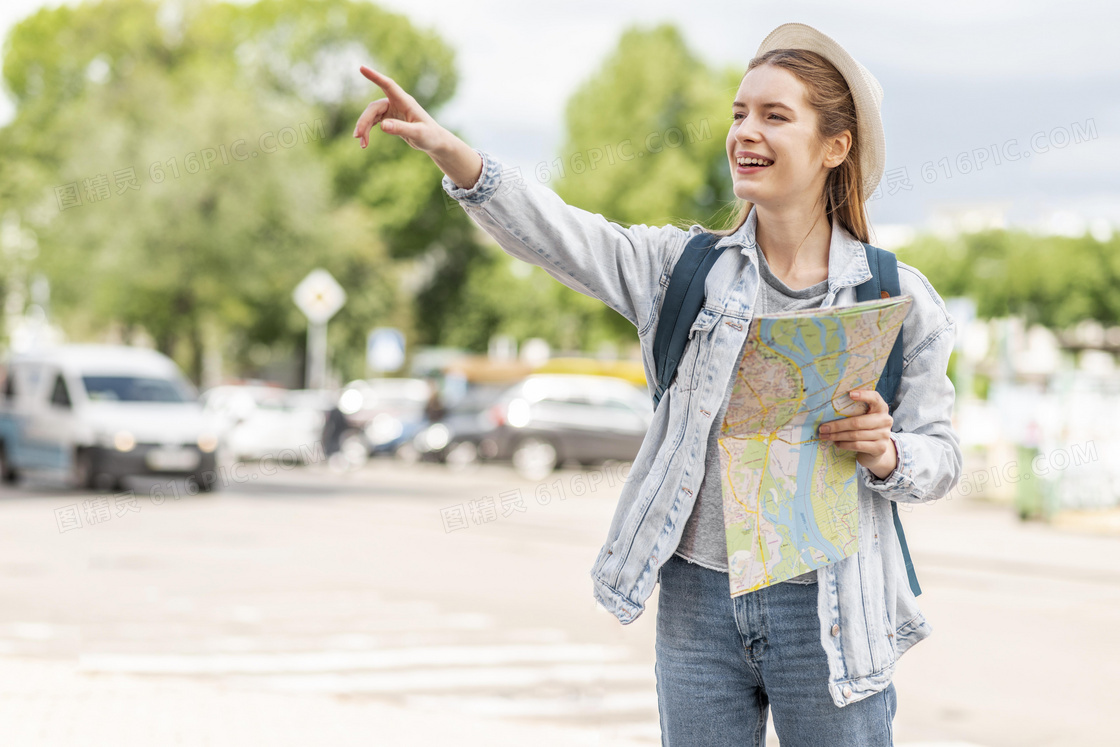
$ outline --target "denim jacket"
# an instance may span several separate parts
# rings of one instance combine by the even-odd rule
[[[828,689],[835,705],[841,708],[887,687],[900,654],[933,632],[910,590],[889,502],[928,503],[948,494],[962,474],[962,451],[950,421],[956,392],[945,371],[955,337],[954,323],[939,295],[920,271],[899,261],[901,293],[914,297],[903,326],[904,368],[894,405],[892,435],[899,459],[896,469],[883,480],[858,464],[859,548],[855,554],[818,569],[818,611],[821,643],[828,657]],[[706,279],[706,300],[693,325],[675,379],[662,398],[626,480],[607,537],[591,569],[594,597],[624,625],[639,617],[658,580],[660,566],[674,554],[703,479],[709,431],[729,381],[737,369],[759,283],[754,209],[741,228],[715,245],[722,252]],[[479,150],[484,165],[479,181],[469,189],[459,188],[445,175],[441,186],[508,255],[538,266],[564,285],[605,303],[636,326],[651,398],[655,384],[653,338],[669,273],[688,239],[704,228],[623,226],[564,202],[555,192],[509,169],[487,152]],[[860,242],[834,220],[829,254],[828,289],[822,307],[855,304],[855,286],[872,277]]]

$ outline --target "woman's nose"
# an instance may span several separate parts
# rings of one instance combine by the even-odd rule
[[[759,134],[754,126],[749,124],[747,120],[742,120],[735,133],[735,140],[743,142],[758,142],[760,138]]]
[[[742,144],[749,144],[754,145],[760,142],[760,138],[751,134],[737,133],[735,141]]]

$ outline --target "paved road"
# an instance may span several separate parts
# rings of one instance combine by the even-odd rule
[[[263,474],[252,468],[215,495],[190,496],[163,483],[133,483],[134,502],[42,484],[5,488],[0,505],[0,743],[7,745],[493,745],[659,745],[653,662],[656,591],[640,619],[624,627],[594,603],[588,572],[605,534],[621,484],[616,471],[563,471],[536,485],[496,466],[465,472],[376,461],[361,470],[339,474],[319,466]],[[898,745],[1036,746],[1117,744],[1120,719],[1111,702],[1120,684],[1120,651],[1112,634],[1120,623],[1120,540],[1020,524],[1004,509],[955,498],[902,514],[935,634],[903,655],[896,678],[900,703],[895,725]]]

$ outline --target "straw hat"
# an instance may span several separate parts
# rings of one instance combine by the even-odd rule
[[[802,49],[818,53],[834,65],[846,80],[854,100],[861,153],[861,167],[864,184],[864,199],[869,199],[881,180],[885,162],[885,138],[881,115],[883,89],[875,77],[849,54],[838,42],[814,28],[803,23],[787,23],[778,27],[763,40],[755,56],[760,56],[773,49]]]

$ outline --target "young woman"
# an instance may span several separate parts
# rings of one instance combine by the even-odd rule
[[[764,40],[730,103],[726,151],[735,194],[743,203],[732,228],[715,232],[721,254],[706,279],[706,297],[673,382],[665,393],[623,489],[606,541],[591,571],[596,599],[625,625],[640,615],[655,585],[659,583],[655,670],[664,745],[764,745],[769,707],[782,747],[891,745],[896,698],[892,677],[896,661],[909,647],[933,633],[910,589],[890,505],[924,503],[945,496],[961,478],[962,454],[950,421],[955,393],[946,371],[955,329],[940,297],[918,270],[899,262],[900,290],[914,299],[903,327],[904,368],[892,410],[873,389],[850,393],[868,406],[866,413],[835,421],[819,435],[856,454],[859,489],[859,547],[857,553],[794,578],[730,597],[719,471],[718,434],[753,315],[783,309],[851,305],[858,285],[872,276],[861,241],[869,241],[865,202],[881,180],[885,155],[879,82],[832,39],[804,24],[784,24]],[[439,125],[394,80],[363,66],[362,73],[387,94],[364,110],[353,133],[365,148],[374,124],[428,154],[444,173],[443,187],[509,255],[537,265],[566,286],[604,301],[636,326],[652,394],[654,384],[653,340],[669,271],[701,226],[624,227],[563,202],[554,192],[529,180],[513,180],[496,157],[472,148]]]

